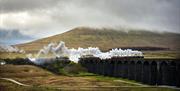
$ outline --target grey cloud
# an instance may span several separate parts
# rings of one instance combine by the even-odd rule
[[[37,9],[42,9],[54,6],[55,5],[56,5],[59,0],[0,0],[0,9],[3,11],[0,11],[5,13],[12,12],[16,12],[27,11]]]
[[[108,20],[108,21],[113,18],[116,17],[117,21],[119,20],[119,24],[121,25],[121,20],[132,25],[146,25],[147,28],[151,29],[172,31],[175,32],[179,32],[180,26],[180,0],[133,0],[79,0],[79,3],[78,1],[74,1],[66,2],[64,3],[66,4],[70,3],[74,5],[75,8],[70,9],[73,11],[79,12],[80,13],[78,17],[77,15],[76,18],[81,17],[80,20],[81,21],[90,21],[94,19],[95,19],[95,23],[101,23],[105,21],[98,21],[101,20]],[[77,13],[69,13],[72,14],[68,19],[70,19]],[[113,23],[113,21],[109,23],[112,24],[118,24],[118,22],[114,21]],[[86,17],[91,19],[82,19],[82,17]],[[61,21],[63,17],[59,17]],[[100,13],[95,13],[98,12]]]
[[[180,27],[179,28],[180,22],[180,0],[98,0],[98,2],[92,3],[91,1],[90,5],[87,4],[90,4],[86,2],[82,2],[81,5],[85,6],[89,6],[89,8],[96,9],[97,9],[102,12],[104,12],[107,14],[111,14],[113,18],[115,16],[122,18],[126,21],[130,23],[139,24],[147,24],[152,27],[160,27],[159,29],[160,31],[162,26],[163,27],[168,30],[173,31],[179,31]]]
[[[27,12],[30,19],[24,19],[25,23],[21,24],[17,19],[15,15],[14,18],[8,18],[12,20],[5,19],[4,24],[6,27],[17,28],[22,31],[29,30],[25,32],[33,34],[35,33],[39,36],[47,36],[55,34],[66,31],[72,28],[80,26],[105,27],[117,27],[119,26],[126,27],[143,28],[151,30],[159,31],[163,31],[180,32],[180,0],[0,0],[0,8],[3,9],[4,13],[8,12],[13,14],[17,14],[19,12]]]
[[[26,42],[33,39],[33,38],[27,35],[21,33],[19,30],[5,29],[0,28],[0,44],[16,44]]]

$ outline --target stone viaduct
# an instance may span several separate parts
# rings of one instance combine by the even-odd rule
[[[141,82],[145,84],[154,85],[162,85],[175,86],[180,87],[180,59],[149,59],[141,57],[114,57],[110,59],[104,59],[102,60],[98,58],[94,57],[89,57],[87,58],[81,58],[79,62],[83,67],[87,68],[88,71],[96,74],[108,76],[126,78],[124,79],[134,80],[138,82]]]

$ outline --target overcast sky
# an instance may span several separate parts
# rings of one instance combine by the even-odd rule
[[[32,35],[38,37],[45,37],[51,35],[58,34],[79,26],[98,27],[110,27],[117,28],[121,27],[140,28],[151,30],[178,32],[180,32],[180,0],[0,0],[0,28],[6,28],[7,30],[12,29],[17,29],[21,32],[25,34]]]

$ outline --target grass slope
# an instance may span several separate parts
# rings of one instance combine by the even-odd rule
[[[180,39],[180,34],[170,33],[157,33],[146,31],[140,31],[142,30],[136,31],[131,31],[131,29],[128,33],[124,31],[119,30],[107,29],[97,29],[82,27],[78,28],[76,28],[64,33],[49,37],[41,39],[31,42],[24,44],[17,45],[18,47],[23,49],[27,52],[36,52],[41,48],[51,42],[55,42],[64,41],[68,47],[73,48],[83,47],[86,48],[91,46],[94,47],[99,47],[101,50],[106,51],[113,48],[119,48],[126,47],[124,48],[131,47],[153,47],[170,48],[171,50],[175,50],[180,49],[179,42],[178,40]]]
[[[79,91],[83,90],[88,91],[113,91],[111,90],[120,91],[177,91],[173,89],[164,88],[152,87],[143,88],[145,87],[117,87],[120,86],[138,86],[136,85],[130,84],[117,81],[117,80],[121,80],[130,82],[134,82],[125,79],[109,77],[100,76],[90,73],[82,73],[78,75],[80,76],[72,76],[74,77],[69,76],[57,75],[51,73],[38,67],[30,65],[2,65],[4,66],[0,66],[0,77],[2,78],[7,77],[5,78],[10,78],[22,83],[27,84],[32,86],[26,87],[20,86],[11,82],[0,79],[0,91],[60,91],[65,91],[69,90],[74,91]]]

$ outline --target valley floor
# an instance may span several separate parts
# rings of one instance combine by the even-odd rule
[[[9,78],[24,84],[31,85],[29,86],[21,86],[19,85],[3,79],[0,80],[0,91],[47,91],[66,90],[78,90],[76,91],[83,90],[94,90],[113,91],[111,90],[118,91],[143,91],[177,91],[174,89],[158,87],[149,87],[145,85],[124,79],[110,77],[106,77],[93,74],[89,73],[81,73],[75,76],[56,75],[48,71],[38,67],[30,65],[3,65],[1,66],[0,67],[0,78]]]

